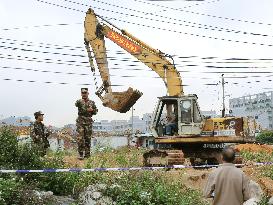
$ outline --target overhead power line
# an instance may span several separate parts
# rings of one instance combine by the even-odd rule
[[[83,49],[84,47],[85,46],[77,46],[63,45],[47,43],[39,42],[39,43],[31,41],[21,40],[6,38],[0,37],[1,40],[7,41],[11,41],[21,43],[23,43],[24,46],[26,42],[27,43],[29,44],[26,46],[30,46],[35,44],[39,44],[38,48],[39,47],[42,47],[47,48],[56,47],[55,49],[59,50],[60,49],[65,49],[74,51],[75,50],[82,49],[78,51],[82,51],[86,52],[87,51]],[[10,44],[12,44],[11,42]]]
[[[49,54],[58,55],[67,56],[74,57],[87,58],[87,55],[72,54],[68,53],[53,52],[47,51],[34,50],[30,49],[23,48],[19,47],[15,47],[9,46],[0,45],[0,48],[5,49],[9,49],[15,51],[17,50],[25,52],[32,52],[36,53]],[[22,45],[26,45],[24,44],[19,44]]]
[[[32,58],[25,56],[18,56],[18,55],[14,57],[13,55],[9,55],[9,54],[5,56],[2,54],[0,54],[0,58],[10,60],[14,60],[25,61],[41,63],[51,64],[66,65],[70,66],[81,67],[85,68],[88,67],[89,69],[89,66],[82,65],[70,63],[68,63],[60,61],[58,62],[50,61],[51,59],[47,58],[49,59],[42,59],[42,60],[38,58],[34,57]]]
[[[40,53],[45,54],[49,54],[76,57],[83,58],[87,59],[87,56],[83,55],[65,53],[57,52],[44,51],[28,49],[19,47],[9,46],[0,45],[0,49],[8,49],[13,51],[20,50],[18,51],[29,52]],[[217,62],[207,61],[200,62],[198,63],[213,64],[224,64],[222,63],[229,64],[234,64],[238,63],[242,64],[269,63],[273,64],[273,62],[269,61],[265,61],[255,62],[248,61],[246,62],[238,60],[239,61],[222,61],[224,62],[216,61]],[[272,65],[271,67],[265,66],[218,66],[208,65],[210,66],[205,66],[203,67],[212,68],[272,68]],[[110,57],[110,56],[106,58],[112,61],[128,62],[135,63],[139,63],[142,62],[138,60],[134,60],[131,58],[126,58]],[[177,66],[184,67],[195,67],[200,66],[202,65],[195,64],[189,65],[181,64],[177,63],[177,62],[184,63],[195,63],[195,61],[190,61],[186,60],[188,61],[175,61]],[[150,61],[146,61],[143,63],[150,63]],[[52,59],[48,59],[47,57],[47,60],[54,60]],[[64,62],[59,60],[58,62]],[[153,63],[157,63],[155,62],[153,61]],[[21,44],[19,45],[24,45],[22,44]],[[81,62],[79,63],[84,63],[82,62]]]
[[[146,25],[138,23],[127,21],[115,18],[111,18],[114,20],[122,22],[127,23],[144,27],[151,28],[159,30],[165,31],[182,34],[198,37],[211,39],[214,40],[218,40],[235,43],[248,44],[252,45],[267,46],[272,47],[273,45],[273,44],[260,43],[244,41],[229,39],[218,37],[209,36],[201,34],[197,34],[185,32],[180,31],[172,29],[163,28],[159,27]]]
[[[238,21],[238,22],[254,24],[263,25],[272,26],[272,24],[270,23],[259,22],[253,21],[245,20],[234,18],[225,17],[213,15],[199,12],[195,12],[190,10],[185,10],[180,8],[176,8],[165,6],[160,5],[145,1],[139,0],[133,0],[133,1],[142,3],[155,6],[158,7],[164,8],[172,10],[180,11],[188,13],[193,14],[204,16],[215,18],[226,20],[233,21]],[[99,0],[95,0],[93,1],[97,1]]]
[[[40,59],[35,57],[33,58],[26,56],[18,56],[18,55],[14,57],[14,56],[9,54],[5,56],[2,54],[0,54],[0,58],[2,59],[13,60],[25,61],[41,63],[51,64],[62,65],[66,65],[70,66],[86,68],[90,68],[90,66],[88,65],[82,65],[78,64],[68,63],[65,61],[50,61],[55,59],[46,58],[48,59]],[[122,66],[129,67],[134,67],[129,69],[128,68],[112,67],[110,68],[113,70],[127,70],[142,71],[144,70],[150,72],[154,72],[153,70],[138,68],[133,68],[138,66],[140,65],[132,64],[127,64],[129,65],[124,65]],[[121,66],[121,64],[115,63],[114,62],[113,66]],[[178,71],[182,73],[189,72],[191,72],[190,71],[183,71]],[[76,62],[78,61],[74,61],[72,62]],[[162,71],[164,70],[163,68]]]
[[[19,71],[38,72],[45,74],[47,73],[61,75],[70,75],[68,76],[74,75],[85,76],[89,76],[92,74],[90,73],[85,73],[69,72],[53,71],[49,70],[45,70],[42,68],[32,68],[18,67],[4,66],[0,66],[1,69],[4,70],[10,70],[10,69]],[[162,78],[158,76],[153,76],[141,75],[143,76],[137,75],[120,75],[114,74],[116,75],[110,74],[108,75],[112,77],[129,78]],[[258,75],[260,76],[255,75],[257,76],[228,76],[224,78],[229,79],[237,79],[256,78],[264,78],[273,77],[273,75],[268,75],[264,76]],[[180,78],[185,79],[191,79],[210,80],[214,80],[219,78],[218,76],[212,77],[203,77],[196,75],[198,76],[184,76]],[[99,75],[94,75],[97,76],[101,76]]]
[[[250,32],[232,29],[204,24],[188,21],[184,20],[156,14],[142,11],[125,7],[101,1],[100,2],[100,3],[114,7],[120,8],[131,11],[144,14],[146,16],[141,16],[135,15],[131,13],[127,13],[115,11],[112,10],[94,6],[91,7],[93,8],[105,11],[122,15],[125,15],[131,17],[135,17],[148,20],[155,21],[161,23],[166,23],[170,24],[183,26],[201,29],[216,31],[223,32],[239,34],[256,36],[269,37],[273,37],[272,35],[257,33]],[[84,6],[89,7],[89,5],[77,2],[70,0],[64,0],[64,1]],[[149,15],[157,17],[160,17],[160,19],[156,19],[147,17],[145,17]],[[174,21],[183,22],[183,23],[175,23]],[[171,20],[173,21],[171,21],[166,21],[166,19]],[[188,24],[182,24],[186,22]]]
[[[57,59],[47,58],[43,59],[34,57],[23,56],[19,55],[9,55],[11,54],[4,55],[0,53],[0,57],[1,59],[14,60],[24,61],[42,63],[50,64],[63,65],[86,68],[90,68],[90,66],[86,64],[88,63],[86,62],[79,62],[75,60],[65,61],[60,60],[62,59]],[[127,64],[127,65],[116,63],[111,64],[114,66],[124,66],[123,68],[119,67],[111,67],[111,70],[121,70],[138,71],[142,71],[155,72],[151,69],[135,68],[141,65],[133,64]],[[192,67],[193,65],[183,65],[181,66],[177,65],[179,66],[176,67],[179,73],[193,72],[190,70],[185,70],[185,68],[190,67]],[[233,69],[244,68],[253,69],[254,67],[247,67],[248,66],[242,67],[235,66],[233,67],[229,66],[228,69],[235,68]],[[217,68],[217,66],[205,66],[203,67],[214,68],[212,67]],[[273,68],[271,67],[256,67],[254,68]],[[233,73],[239,73],[241,72],[235,71],[230,72]],[[195,66],[198,67],[202,67],[199,65],[194,65]],[[228,67],[223,67],[220,68],[226,69]],[[81,64],[74,64],[76,63],[83,63]],[[165,70],[163,69],[157,69],[160,70]],[[248,73],[252,73],[254,72],[250,72]],[[126,68],[129,67],[131,68]],[[183,69],[178,69],[181,68]],[[223,72],[225,71],[220,71]]]
[[[28,83],[36,83],[49,84],[64,85],[85,86],[90,86],[94,84],[86,83],[74,84],[66,82],[61,82],[49,81],[45,81],[29,80],[19,79],[7,78],[4,78],[0,79],[0,80],[7,81],[12,81]],[[116,87],[128,86],[129,85],[116,84],[112,84],[109,86]],[[174,86],[182,86],[180,85],[171,85]],[[188,85],[181,85],[184,86],[190,86]],[[158,87],[162,87],[160,86],[155,86]]]
[[[82,86],[87,86],[94,85],[89,83],[73,84],[65,82],[61,82],[45,81],[29,80],[19,79],[7,78],[3,78],[1,79],[0,80],[7,81],[14,81],[18,82],[31,83],[37,83],[48,84],[67,85]],[[110,86],[123,86],[121,85],[117,85],[113,84]]]
[[[36,61],[37,60],[46,61],[50,61],[55,60],[56,62],[56,64],[61,63],[68,65],[74,65],[76,64],[72,64],[70,63],[75,63],[88,64],[88,61],[83,61],[79,62],[81,61],[71,60],[67,61],[63,61],[63,59],[56,59],[46,58],[42,59],[34,57],[31,57],[18,55],[15,57],[19,58],[23,58],[32,60]],[[12,57],[12,55],[8,54],[7,55],[8,57]],[[3,54],[0,54],[0,56],[2,55],[3,57]],[[79,65],[77,66],[81,66],[83,65]],[[85,66],[88,67],[90,66]]]
[[[269,71],[252,71],[254,72],[246,71],[239,71],[235,72],[231,71],[207,71],[202,73],[216,73],[220,74],[227,73],[231,74],[238,73],[250,74],[251,72],[251,74],[253,73],[257,74],[256,73],[262,74],[260,73],[270,74],[268,73],[273,73],[273,72]]]
[[[203,0],[203,1],[200,2],[202,3],[198,3],[192,4],[188,6],[183,6],[182,9],[195,7],[196,6],[203,6],[205,4],[209,4],[219,2],[220,0],[207,1]],[[191,3],[193,1],[187,1]]]
[[[62,82],[48,81],[28,80],[23,79],[5,78],[1,78],[0,80],[7,81],[11,81],[27,83],[38,83],[52,85],[66,85],[83,86],[90,86],[94,84],[86,83],[74,84],[66,82]],[[268,82],[272,82],[273,80],[269,79],[271,80],[255,81],[250,81],[246,82],[247,84],[258,83],[268,81]],[[217,86],[221,84],[219,83],[206,83],[200,85],[211,86]],[[112,84],[109,86],[116,87],[128,86],[129,85],[121,84]],[[237,85],[242,84],[242,82],[238,83],[239,82],[233,82],[228,84]],[[183,84],[183,87],[191,86],[193,85],[189,85]],[[180,85],[171,85],[174,86],[182,86]],[[158,86],[155,87],[163,87],[158,85]]]
[[[63,26],[77,25],[81,25],[84,23],[60,23],[58,24],[46,24],[42,25],[26,26],[19,27],[7,28],[0,28],[0,30],[6,31],[15,30],[26,29],[37,28],[48,27]]]
[[[44,74],[47,73],[57,74],[68,75],[73,75],[88,76],[92,74],[90,73],[81,73],[69,72],[53,71],[41,69],[33,68],[14,67],[7,66],[0,66],[3,70],[8,69],[19,70],[35,72],[40,72]],[[108,75],[112,77],[129,78],[162,78],[158,76],[148,76],[130,75],[116,75],[110,74]],[[210,79],[214,79],[212,78],[200,77],[196,76],[194,77],[182,77],[185,78],[190,78],[203,79],[207,80]],[[94,75],[97,76],[101,76],[99,75]]]
[[[46,73],[60,74],[65,75],[73,75],[88,76],[92,74],[90,73],[81,73],[69,72],[53,71],[41,69],[35,68],[30,68],[16,67],[4,66],[0,66],[0,68],[4,69],[4,70],[6,69],[21,70],[25,71],[40,72],[45,74]]]
[[[254,45],[267,46],[272,47],[273,45],[273,44],[259,43],[254,42],[242,41],[230,39],[225,39],[225,38],[209,36],[201,34],[197,34],[185,32],[179,31],[172,29],[163,28],[159,27],[146,25],[129,21],[127,21],[111,17],[114,20],[122,22],[140,26],[160,30],[176,33],[188,35],[197,37],[206,38],[213,40],[219,40],[229,42],[247,44]],[[72,10],[76,10],[75,9],[57,4],[41,0],[37,0],[37,1],[55,6]],[[105,16],[100,16],[104,18],[110,18],[106,16]],[[84,12],[80,10],[78,10],[76,11],[82,12]]]
[[[86,49],[78,50],[78,49],[84,47],[77,46],[75,47],[67,45],[53,44],[40,42],[36,42],[23,40],[13,39],[0,37],[1,43],[4,44],[17,45],[31,47],[36,47],[48,49],[64,50],[68,48],[72,48],[70,49],[74,51],[74,50],[79,51],[86,53]],[[219,62],[220,63],[240,63],[245,61],[249,62],[250,61],[264,61],[262,62],[269,61],[273,61],[273,58],[242,58],[238,57],[228,58],[221,59],[221,58],[214,56],[187,56],[171,55],[174,57],[180,59],[190,59],[199,58],[202,60],[208,60],[217,59],[227,61],[225,62]],[[130,53],[123,51],[118,51],[112,52],[118,55],[124,55],[124,54],[128,55]],[[106,50],[106,53],[113,53],[109,50]],[[77,55],[75,54],[71,54],[72,56]],[[135,62],[140,62],[137,60],[135,60]],[[122,58],[125,59],[130,59],[128,58]],[[115,58],[113,57],[108,57],[111,58]],[[252,63],[256,63],[258,62],[254,62]],[[84,56],[85,58],[85,55],[81,55]],[[215,63],[219,63],[217,62],[215,62]],[[39,46],[36,45],[38,44]]]

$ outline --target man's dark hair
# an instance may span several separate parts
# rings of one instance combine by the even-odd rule
[[[223,159],[225,162],[232,163],[235,159],[235,150],[233,148],[229,147],[225,148],[224,148],[222,152]]]

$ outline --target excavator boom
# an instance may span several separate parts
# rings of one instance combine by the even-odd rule
[[[105,106],[119,112],[126,112],[134,105],[137,100],[141,97],[142,93],[130,87],[126,92],[112,92],[112,90],[105,46],[105,38],[107,38],[135,57],[156,72],[163,80],[170,96],[179,96],[183,94],[181,78],[174,65],[167,59],[165,54],[148,46],[148,45],[138,39],[127,32],[119,29],[105,20],[103,18],[103,23],[99,23],[98,18],[102,18],[96,15],[92,9],[89,9],[86,14],[84,25],[85,25],[85,35],[84,35],[86,47],[90,61],[91,71],[95,70],[93,59],[90,47],[91,46],[95,60],[101,76],[103,83],[102,87],[96,93],[100,98]]]
[[[100,25],[96,16],[94,12],[90,9],[87,13],[85,21],[85,43],[89,58],[91,69],[94,73],[95,68],[91,51],[89,46],[91,45],[92,49],[103,83],[101,87],[96,93],[102,101],[104,106],[108,107],[118,112],[124,113],[130,110],[130,109],[140,97],[141,97],[142,93],[129,87],[128,90],[123,92],[112,92],[110,77],[108,66],[106,50],[105,45],[104,35],[99,29]],[[106,93],[102,96],[103,92]]]

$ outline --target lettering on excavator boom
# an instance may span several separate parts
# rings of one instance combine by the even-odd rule
[[[138,54],[141,52],[141,48],[137,45],[125,38],[117,33],[113,31],[111,31],[107,33],[107,37],[129,52],[131,53]]]

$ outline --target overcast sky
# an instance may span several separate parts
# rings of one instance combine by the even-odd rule
[[[99,98],[94,95],[95,89],[93,77],[88,66],[88,60],[83,42],[83,24],[86,11],[89,5],[94,8],[95,12],[110,19],[113,24],[131,33],[154,48],[175,56],[177,68],[181,73],[184,88],[185,94],[194,93],[199,96],[199,103],[202,110],[215,110],[219,112],[221,108],[221,87],[207,84],[214,84],[220,81],[221,72],[224,72],[226,77],[245,77],[243,78],[227,78],[226,91],[227,98],[237,97],[248,94],[253,94],[272,90],[273,70],[273,15],[272,11],[273,1],[263,0],[209,0],[200,2],[190,1],[106,0],[85,1],[49,0],[38,1],[34,0],[20,1],[0,0],[0,91],[1,95],[0,106],[0,118],[12,116],[33,116],[34,111],[41,110],[45,113],[45,123],[57,126],[75,122],[77,111],[73,104],[80,96],[80,89],[84,83],[90,83],[90,98],[95,101],[99,109],[96,120],[106,119],[110,120],[121,119],[129,119],[131,112],[120,114],[102,106]],[[115,58],[109,61],[110,73],[116,76],[111,77],[112,84],[119,84],[124,86],[112,88],[116,91],[126,90],[130,86],[145,93],[135,105],[135,114],[141,116],[145,113],[151,113],[154,109],[158,97],[166,94],[166,89],[161,79],[142,63],[130,62],[135,59],[128,54],[116,54],[123,50],[108,40],[107,42],[108,55]],[[50,5],[43,2],[50,2],[70,9]],[[232,58],[245,58],[251,60],[225,60]],[[134,75],[135,77],[125,78],[121,75]],[[131,70],[136,67],[144,70],[138,71]],[[237,73],[239,72],[253,72],[251,73]],[[122,68],[119,70],[110,68]],[[85,55],[83,57],[74,55]],[[49,84],[43,82],[54,82]],[[64,85],[59,83],[68,83]]]

